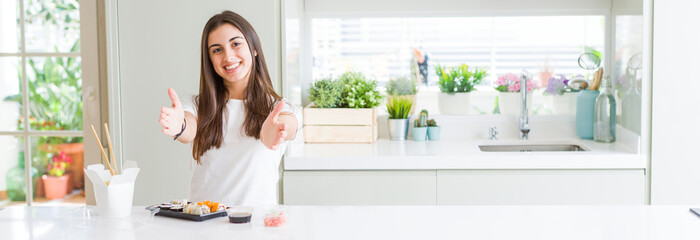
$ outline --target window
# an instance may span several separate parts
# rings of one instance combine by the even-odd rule
[[[553,110],[553,98],[543,93],[552,74],[563,74],[570,77],[577,74],[588,75],[592,73],[579,67],[577,59],[582,52],[594,50],[600,52],[602,61],[605,55],[605,16],[546,16],[429,18],[425,17],[403,18],[311,18],[312,78],[317,79],[328,76],[337,76],[348,70],[359,71],[375,79],[382,85],[393,77],[415,75],[412,59],[415,49],[427,55],[428,69],[427,82],[423,82],[418,95],[417,106],[438,114],[437,97],[439,91],[435,65],[454,66],[465,64],[471,67],[486,68],[488,75],[484,82],[476,88],[471,100],[473,107],[469,114],[491,114],[495,112],[498,92],[493,88],[497,78],[508,73],[518,74],[524,69],[530,72],[536,88],[531,112],[535,114],[551,114]]]
[[[0,195],[0,206],[9,204],[40,203],[53,198],[63,199],[67,202],[84,203],[84,198],[79,194],[83,186],[83,123],[82,80],[80,40],[80,12],[77,0],[42,1],[33,0],[0,1],[0,4],[0,96],[0,111],[4,115],[0,120]],[[41,175],[56,176],[69,176],[61,191],[52,192],[56,187],[41,180]],[[33,190],[32,194],[26,194],[26,185],[31,185]],[[28,182],[25,176],[32,173],[32,177]],[[24,161],[29,168],[21,166]],[[61,198],[61,192],[68,195]]]

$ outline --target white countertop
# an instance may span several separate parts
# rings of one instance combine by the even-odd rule
[[[153,217],[142,207],[133,207],[132,217],[121,219],[103,219],[85,214],[90,207],[26,207],[18,206],[0,210],[0,232],[4,240],[25,239],[117,239],[121,240],[140,239],[328,239],[511,239],[636,239],[660,240],[700,239],[700,218],[689,211],[689,206],[355,206],[351,207],[337,206],[286,206],[287,224],[279,228],[264,227],[259,209],[254,210],[252,223],[243,224],[231,224],[223,217],[200,222],[195,222],[158,216]]]
[[[410,140],[400,141],[394,141],[386,139],[380,139],[371,144],[353,143],[321,144],[310,144],[299,141],[291,142],[285,155],[284,170],[424,170],[447,169],[646,169],[645,155],[638,154],[621,143],[598,143],[591,140],[558,139],[542,140],[497,140],[493,141],[485,140],[447,140],[419,142]],[[478,145],[483,144],[513,144],[522,142],[529,143],[575,143],[580,144],[592,151],[576,152],[483,152],[479,150]]]

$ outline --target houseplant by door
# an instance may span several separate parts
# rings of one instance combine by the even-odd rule
[[[409,98],[403,97],[399,97],[395,96],[395,97],[388,100],[386,105],[388,114],[389,115],[388,124],[390,139],[395,140],[405,140],[407,136],[409,123],[409,113],[412,108],[413,104],[413,100]]]
[[[60,152],[53,157],[51,162],[47,166],[47,170],[48,175],[41,176],[44,183],[46,196],[47,199],[60,199],[66,196],[69,177],[66,175],[64,175],[71,163],[71,158],[67,156],[65,152]]]
[[[474,87],[482,83],[484,77],[487,75],[486,70],[477,68],[471,72],[466,64],[462,64],[461,66],[455,67],[445,67],[438,65],[434,68],[439,79],[438,83],[441,92],[438,95],[438,101],[440,112],[441,114],[456,115],[465,115],[469,113],[471,108],[470,101],[470,92],[475,90]]]
[[[500,114],[505,115],[515,115],[520,114],[522,101],[522,96],[520,93],[521,78],[518,74],[508,73],[501,76],[497,80],[495,89],[499,92],[498,99]],[[528,78],[526,84],[528,93],[527,94],[527,108],[532,110],[532,92],[534,89],[534,84],[530,78]]]

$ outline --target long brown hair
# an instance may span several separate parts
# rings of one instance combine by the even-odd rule
[[[199,95],[195,99],[197,111],[197,129],[194,141],[192,155],[198,164],[202,155],[212,147],[219,148],[223,142],[224,130],[223,116],[226,116],[226,105],[229,93],[224,84],[224,79],[216,73],[210,59],[207,44],[209,34],[218,27],[225,24],[231,24],[242,32],[246,40],[253,59],[248,81],[244,94],[245,119],[242,127],[246,135],[260,139],[260,131],[263,123],[273,108],[275,103],[281,100],[280,95],[276,94],[272,85],[259,38],[251,24],[241,16],[231,11],[223,11],[222,13],[215,15],[209,19],[204,28],[201,41],[201,67]]]

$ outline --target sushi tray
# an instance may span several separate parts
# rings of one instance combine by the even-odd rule
[[[181,201],[174,201],[146,207],[147,210],[156,211],[155,215],[160,216],[176,218],[194,221],[203,221],[219,217],[227,216],[226,211],[227,207],[221,203],[206,201],[195,203],[183,200]]]

